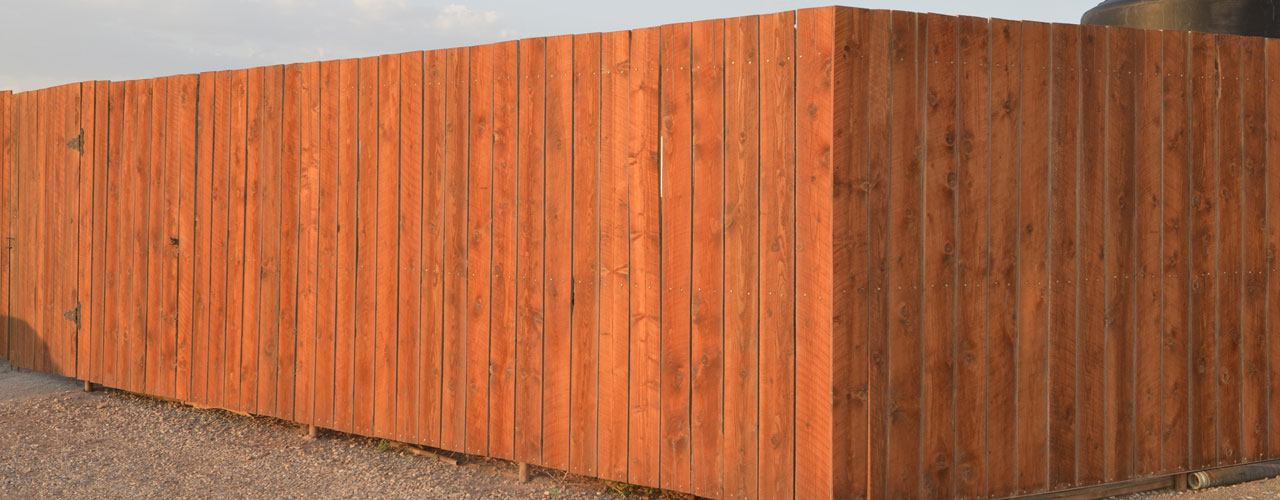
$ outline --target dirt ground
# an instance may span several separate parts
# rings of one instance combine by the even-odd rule
[[[389,448],[381,440],[336,433],[322,433],[319,439],[305,439],[302,427],[270,418],[254,418],[218,410],[204,410],[112,390],[84,393],[78,381],[14,368],[0,360],[0,499],[87,498],[292,498],[302,499],[357,498],[522,499],[532,498],[601,499],[678,498],[649,491],[630,490],[623,486],[537,468],[530,483],[519,484],[514,464],[465,456],[459,466]],[[1124,500],[1280,500],[1280,478],[1197,492],[1154,492],[1118,497]]]
[[[295,498],[299,499],[358,498],[520,499],[533,498],[592,499],[649,498],[606,483],[537,468],[530,483],[519,484],[517,468],[508,462],[465,457],[459,466],[389,448],[381,440],[324,432],[317,440],[306,439],[300,426],[273,419],[253,418],[218,410],[206,410],[110,390],[84,393],[78,381],[12,368],[0,360],[0,499],[87,498]]]

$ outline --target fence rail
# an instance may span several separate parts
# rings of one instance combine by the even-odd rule
[[[0,295],[0,355],[19,365],[134,391],[341,430],[719,498],[1005,497],[1280,457],[1279,356],[1280,274],[1273,269],[1280,240],[1280,93],[1280,40],[831,8],[824,8],[607,33],[538,38],[490,45],[119,82],[87,82],[0,96]]]

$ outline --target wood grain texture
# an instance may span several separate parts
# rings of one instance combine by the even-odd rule
[[[446,55],[444,75],[445,80],[444,125],[444,172],[443,179],[444,209],[444,253],[443,324],[448,326],[443,330],[442,349],[442,397],[440,445],[447,449],[460,449],[465,445],[466,373],[467,352],[466,347],[467,291],[467,215],[469,135],[468,129],[469,73],[470,53],[464,49],[450,49]]]
[[[1224,36],[1217,39],[1218,96],[1216,100],[1217,180],[1217,276],[1217,368],[1214,378],[1217,395],[1217,461],[1219,465],[1238,462],[1241,458],[1242,436],[1241,388],[1242,384],[1242,295],[1241,224],[1242,162],[1241,123],[1242,108],[1241,93],[1241,38]]]
[[[494,55],[493,183],[492,302],[490,335],[489,404],[489,456],[510,460],[514,458],[514,431],[517,352],[517,278],[519,270],[517,260],[517,194],[518,190],[517,157],[519,126],[518,106],[520,77],[518,67],[518,42],[505,42],[495,46]]]
[[[1132,278],[1136,281],[1135,309],[1136,327],[1134,351],[1135,373],[1135,455],[1134,472],[1135,476],[1149,476],[1161,471],[1160,402],[1161,277],[1161,210],[1163,205],[1161,184],[1162,168],[1160,161],[1162,133],[1161,113],[1162,105],[1162,39],[1158,32],[1149,31],[1140,34],[1144,41],[1138,64],[1135,112],[1137,118],[1135,140],[1135,224],[1136,268]]]
[[[378,271],[376,262],[378,245],[378,196],[379,190],[378,167],[380,146],[379,133],[380,61],[377,56],[359,59],[357,127],[353,146],[356,150],[355,189],[355,264],[356,270],[354,290],[355,311],[354,318],[354,402],[352,422],[355,433],[374,434],[377,399],[377,366],[376,345],[379,329],[376,306],[378,295],[377,283]]]
[[[201,76],[202,87],[210,84],[213,113],[212,120],[204,125],[213,129],[207,136],[213,142],[211,162],[203,166],[211,171],[209,229],[207,237],[210,241],[209,268],[209,366],[207,398],[211,406],[229,407],[227,377],[229,363],[232,358],[230,351],[231,337],[240,332],[228,330],[231,277],[230,255],[232,235],[229,222],[232,211],[230,173],[231,72],[226,71],[215,72],[209,80]]]
[[[692,491],[696,494],[721,496],[724,458],[722,445],[724,378],[723,364],[724,338],[724,240],[725,110],[724,101],[725,69],[724,20],[693,23],[692,30],[693,168],[693,226],[690,376],[691,394]],[[633,264],[632,274],[638,270]]]
[[[924,495],[930,497],[954,497],[955,415],[955,375],[953,370],[956,335],[956,261],[954,252],[957,240],[957,197],[954,187],[957,180],[955,128],[954,123],[957,110],[957,20],[951,17],[931,15],[921,19],[924,42],[919,55],[925,96],[930,96],[924,104],[924,201],[923,221],[924,241],[923,270],[925,287],[923,291],[923,316],[922,439],[923,481]]]
[[[988,325],[988,288],[983,285],[989,281],[989,180],[988,176],[990,104],[988,100],[974,97],[987,95],[990,83],[989,26],[985,19],[961,17],[958,26],[959,73],[957,141],[958,146],[957,177],[958,182],[957,211],[961,215],[957,229],[956,267],[958,287],[956,410],[957,439],[956,444],[956,494],[969,497],[982,496],[986,494],[986,436],[991,430],[986,427],[986,357]]]
[[[488,450],[489,392],[491,305],[491,276],[493,192],[493,87],[494,47],[490,46],[471,47],[470,82],[470,108],[467,228],[467,312],[466,321],[465,450],[474,454],[483,454]]]
[[[519,116],[516,133],[518,144],[516,163],[517,190],[515,203],[517,236],[515,346],[514,417],[513,425],[514,441],[513,458],[519,462],[542,464],[544,389],[546,315],[545,306],[548,275],[546,271],[547,223],[546,207],[547,191],[546,134],[547,106],[547,38],[536,38],[519,41],[519,72],[513,76],[519,80],[518,98]],[[559,191],[552,191],[551,197],[558,196]]]
[[[598,337],[600,291],[599,287],[601,196],[599,184],[601,149],[601,74],[603,70],[600,35],[575,35],[573,51],[574,98],[573,117],[574,134],[572,239],[573,249],[571,304],[572,308],[571,345],[569,455],[569,471],[580,474],[594,474],[597,464],[597,446]]]
[[[1017,426],[1016,413],[1018,315],[1010,314],[1019,307],[1017,289],[1018,277],[1019,171],[1020,167],[1018,154],[1019,120],[1022,106],[1021,95],[1021,25],[994,20],[991,24],[991,48],[992,52],[990,146],[990,270],[987,286],[990,310],[988,332],[987,412],[988,416],[988,496],[1016,495],[1018,450],[1015,438]]]
[[[1046,490],[1048,479],[1048,385],[1049,241],[1050,227],[1048,194],[1049,188],[1050,72],[1048,68],[1052,57],[1049,24],[1024,22],[1022,26],[1022,92],[1020,113],[1018,237],[1018,282],[1015,286],[1018,298],[1017,391],[1018,494],[1034,493]]]
[[[1049,376],[1049,467],[1048,488],[1055,489],[1070,487],[1077,483],[1078,443],[1077,413],[1078,299],[1079,257],[1077,236],[1078,209],[1080,110],[1080,30],[1077,26],[1054,24],[1051,28],[1052,43],[1051,70],[1052,83],[1049,211],[1050,220],[1049,247]]]
[[[423,151],[424,55],[421,51],[401,54],[399,134],[400,152],[399,165],[398,250],[397,338],[394,348],[396,359],[396,440],[404,442],[420,442],[419,424],[422,377],[420,368],[423,339],[421,295],[423,275],[422,255],[423,233]]]
[[[1216,382],[1212,379],[1216,372],[1216,287],[1218,283],[1216,266],[1217,174],[1213,99],[1218,77],[1216,70],[1216,39],[1211,36],[1192,34],[1190,45],[1190,148],[1189,192],[1190,264],[1191,268],[1189,348],[1192,357],[1189,386],[1191,399],[1203,404],[1191,405],[1190,426],[1191,438],[1190,467],[1196,469],[1217,465],[1216,415]]]
[[[1241,348],[1243,370],[1241,374],[1242,435],[1240,459],[1252,461],[1266,457],[1268,411],[1267,406],[1267,346],[1266,325],[1268,313],[1266,308],[1267,290],[1266,236],[1267,232],[1266,201],[1266,153],[1266,107],[1256,104],[1266,102],[1266,69],[1265,39],[1242,39],[1241,80],[1242,125],[1241,196],[1242,265],[1241,274],[1243,289],[1242,301]]]
[[[356,217],[358,182],[358,99],[360,87],[359,62],[353,59],[337,62],[338,81],[337,100],[337,180],[336,207],[337,217],[336,280],[334,406],[333,428],[348,432],[354,429],[353,415],[355,393],[356,311],[356,295],[358,226]]]
[[[299,262],[301,225],[300,220],[302,197],[300,186],[301,179],[303,83],[301,64],[288,64],[283,70],[283,96],[281,108],[281,132],[279,178],[279,305],[278,318],[275,328],[278,332],[276,395],[277,414],[295,422],[296,382],[298,378],[299,358],[298,321],[301,289],[299,285],[302,263]]]
[[[373,286],[375,328],[373,332],[374,392],[373,435],[388,438],[396,438],[397,396],[397,322],[400,269],[398,260],[401,146],[400,142],[401,110],[401,55],[381,55],[378,60],[376,127],[376,156],[374,227],[373,245],[360,247],[374,252],[372,279],[376,280]]]
[[[792,11],[760,17],[760,105],[762,111],[760,125],[760,318],[760,440],[760,462],[767,465],[759,470],[760,497],[792,497],[794,490],[795,419],[793,409],[795,402],[795,169],[796,155],[794,134],[782,133],[795,127],[795,16]]]
[[[420,396],[417,437],[423,443],[438,447],[440,441],[443,361],[441,357],[444,332],[443,315],[444,311],[445,247],[445,190],[445,145],[446,52],[442,51],[429,51],[424,56],[423,138],[422,207],[422,276],[420,318],[421,329]]]
[[[868,279],[866,292],[869,300],[867,319],[868,329],[868,393],[870,397],[867,438],[868,458],[868,499],[889,495],[887,456],[890,407],[888,395],[889,375],[889,325],[891,318],[889,295],[889,211],[892,147],[890,129],[893,112],[892,64],[894,60],[892,14],[887,11],[871,11],[869,15],[870,30],[867,54],[869,69],[868,80],[868,170],[865,185],[868,191]]]
[[[725,476],[724,498],[758,498],[758,488],[755,480],[759,461],[758,429],[759,289],[759,136],[759,17],[742,17],[725,20],[725,122],[726,132],[724,205],[725,271],[725,414],[738,417],[726,420],[724,428]]]
[[[212,247],[210,234],[212,230],[212,204],[210,194],[212,188],[213,132],[215,82],[213,73],[203,73],[198,76],[195,100],[195,151],[193,192],[196,197],[192,208],[193,222],[193,236],[192,328],[192,363],[190,377],[191,399],[204,404],[209,404],[209,383],[211,344],[210,318],[211,286],[210,262]]]
[[[306,63],[300,67],[299,104],[299,135],[298,232],[297,264],[296,373],[294,379],[294,421],[315,425],[319,422],[316,400],[319,382],[317,374],[322,359],[332,360],[332,353],[326,359],[320,355],[320,340],[317,326],[319,312],[318,281],[321,259],[319,255],[319,171],[321,138],[320,131],[321,79],[319,63]]]
[[[602,61],[599,195],[600,199],[599,325],[598,406],[598,475],[621,482],[627,480],[628,378],[627,360],[628,352],[629,263],[627,241],[628,141],[632,117],[628,91],[633,69],[631,32],[622,31],[602,34]],[[642,36],[637,31],[635,44],[640,48]]]
[[[1269,64],[1280,59],[1280,41],[1267,40],[1265,50],[1268,63],[1266,76],[1267,122],[1267,241],[1268,255],[1273,256],[1280,247],[1280,203],[1272,193],[1280,193],[1280,83],[1280,65]],[[1280,353],[1280,321],[1271,317],[1270,312],[1280,305],[1280,272],[1277,272],[1276,260],[1272,256],[1267,263],[1267,299],[1268,309],[1267,322],[1268,356],[1269,360],[1266,378],[1269,386],[1268,401],[1268,414],[1280,415],[1280,362],[1274,361]],[[1268,426],[1266,447],[1270,455],[1280,454],[1280,419],[1271,418]]]
[[[1164,33],[1162,45],[1163,61],[1162,193],[1162,313],[1163,323],[1161,345],[1162,420],[1161,425],[1163,471],[1183,471],[1189,467],[1189,357],[1188,343],[1190,275],[1190,229],[1188,188],[1190,163],[1189,110],[1188,33]]]
[[[692,147],[691,30],[687,23],[662,27],[662,73],[660,123],[661,137],[661,231],[662,235],[661,394],[661,482],[663,489],[688,489],[691,475],[689,429],[689,407],[691,399],[689,372],[693,197]]]
[[[228,186],[229,190],[227,224],[228,231],[227,292],[227,355],[225,379],[227,388],[224,403],[227,408],[242,410],[245,388],[241,377],[245,359],[243,348],[244,337],[247,332],[245,309],[247,241],[248,230],[247,217],[248,206],[246,146],[247,142],[247,105],[248,71],[232,71],[229,76],[229,85],[226,93],[229,121],[228,126]]]
[[[545,299],[542,416],[541,464],[566,470],[569,466],[571,379],[571,359],[573,312],[573,255],[574,178],[574,155],[576,148],[574,128],[575,106],[575,42],[572,36],[549,37],[546,42],[545,97],[545,218]]]
[[[1097,360],[1103,359],[1104,293],[1102,278],[1105,271],[1103,266],[1104,248],[1103,233],[1104,161],[1107,127],[1106,116],[1107,32],[1103,27],[1081,26],[1081,103],[1080,170],[1077,189],[1079,264],[1078,277],[1079,293],[1077,327],[1079,334],[1077,359],[1096,361],[1077,365],[1077,408],[1078,450],[1078,485],[1100,484],[1103,479],[1103,402],[1104,384],[1102,367]]]

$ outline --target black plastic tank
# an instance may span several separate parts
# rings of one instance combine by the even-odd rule
[[[1280,38],[1280,0],[1107,0],[1085,13],[1082,18],[1082,24],[1115,26],[1134,28],[1190,31]]]

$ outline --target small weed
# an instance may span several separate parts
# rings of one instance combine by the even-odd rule
[[[384,439],[381,439],[378,445],[378,451],[383,453],[388,452],[391,448],[390,442]]]

